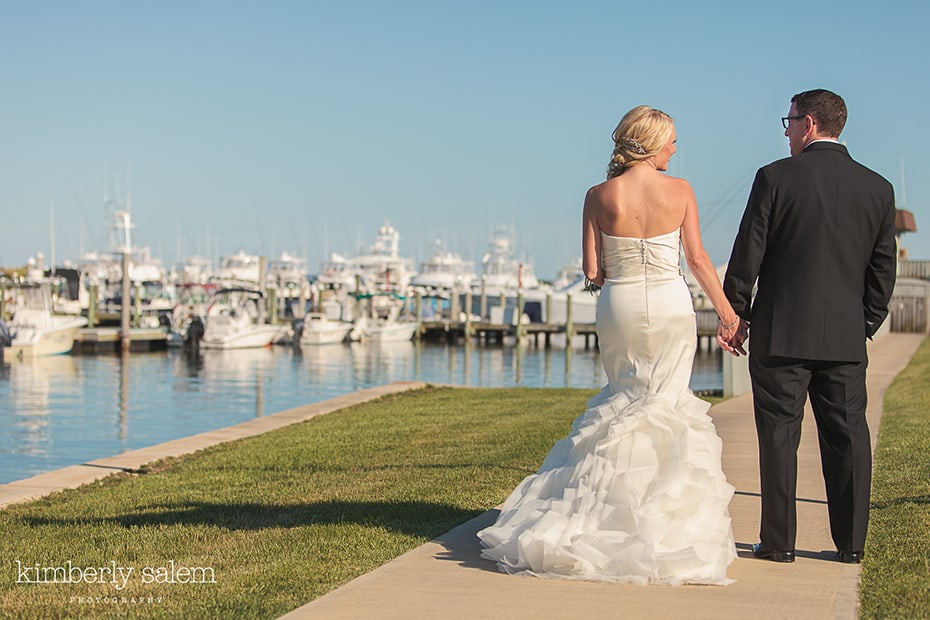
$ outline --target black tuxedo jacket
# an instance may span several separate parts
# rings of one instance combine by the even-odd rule
[[[891,183],[851,158],[843,145],[833,142],[813,142],[800,155],[776,161],[757,171],[724,279],[724,289],[737,314],[750,322],[750,352],[761,355],[836,361],[866,361],[865,339],[872,336],[885,318],[896,276],[895,206]],[[758,278],[758,288],[754,301],[751,293]]]

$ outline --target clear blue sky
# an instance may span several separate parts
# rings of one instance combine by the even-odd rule
[[[322,2],[61,2],[0,0],[0,266],[19,266],[38,251],[50,254],[49,205],[54,202],[56,259],[76,258],[81,250],[108,249],[103,199],[105,166],[111,193],[130,184],[137,239],[171,265],[180,253],[220,256],[242,250],[274,256],[285,250],[307,256],[313,272],[329,251],[351,252],[372,242],[377,228],[387,218],[401,231],[401,252],[419,261],[430,254],[434,238],[478,262],[492,227],[515,226],[519,246],[547,279],[580,250],[580,210],[585,188],[603,180],[614,126],[625,111],[640,103],[662,108],[675,118],[680,141],[669,173],[690,179],[699,201],[705,243],[715,264],[726,261],[755,169],[789,153],[780,123],[795,92],[823,86],[844,95],[851,113],[843,137],[853,156],[895,183],[898,200],[915,213],[919,231],[902,239],[912,258],[930,258],[930,154],[927,3],[721,2]]]

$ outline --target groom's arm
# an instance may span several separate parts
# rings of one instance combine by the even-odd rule
[[[765,254],[771,210],[773,201],[770,181],[763,167],[757,172],[732,250],[723,284],[724,292],[738,315],[745,321],[749,321],[752,298],[752,291]]]
[[[866,335],[870,339],[888,315],[888,305],[894,288],[896,268],[895,211],[893,192],[889,185],[890,198],[885,201],[883,218],[865,275],[865,289],[863,300]]]

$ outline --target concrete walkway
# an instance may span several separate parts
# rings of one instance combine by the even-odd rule
[[[284,616],[284,619],[417,618],[467,619],[488,618],[751,618],[758,620],[769,618],[856,618],[860,566],[834,562],[813,415],[806,415],[799,458],[797,561],[793,564],[779,564],[751,558],[751,545],[758,540],[759,500],[757,449],[750,394],[714,406],[711,412],[724,445],[723,466],[730,482],[738,488],[730,508],[740,558],[731,565],[728,575],[737,582],[729,586],[635,586],[516,577],[499,573],[493,564],[480,558],[475,532],[494,521],[497,511],[491,511]],[[924,336],[888,333],[869,345],[869,421],[875,445],[885,389],[911,358]]]

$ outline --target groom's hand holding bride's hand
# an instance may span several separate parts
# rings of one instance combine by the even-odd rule
[[[717,337],[716,340],[721,349],[736,357],[748,354],[743,346],[748,336],[749,323],[743,319],[739,319],[738,325],[728,329],[721,323],[718,327]]]
[[[744,344],[748,337],[749,331],[749,323],[741,318],[735,334],[731,339],[729,344],[733,349],[736,356],[748,354],[744,347]]]
[[[738,325],[734,326],[729,329],[721,322],[718,326],[716,340],[719,347],[723,350],[733,355],[738,355],[730,342],[732,337],[735,336]]]

